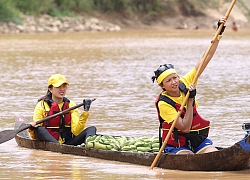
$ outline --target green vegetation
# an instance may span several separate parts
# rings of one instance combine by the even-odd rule
[[[0,22],[7,22],[22,23],[22,19],[20,15],[23,14],[34,16],[39,16],[43,14],[47,14],[55,17],[74,16],[79,14],[94,13],[94,12],[106,14],[118,13],[124,15],[139,15],[151,19],[155,16],[166,15],[174,15],[181,12],[182,14],[187,15],[202,15],[201,9],[204,7],[211,7],[215,8],[219,6],[219,0],[154,0],[0,0]],[[231,1],[229,0],[224,0],[224,2]],[[175,12],[179,10],[180,12]]]
[[[14,9],[14,5],[12,1],[13,0],[0,0],[0,21],[11,22],[17,23],[21,23],[21,19],[19,15],[20,13],[20,11],[15,8]]]

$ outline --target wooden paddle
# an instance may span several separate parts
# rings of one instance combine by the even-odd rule
[[[18,128],[20,129],[9,130],[5,130],[0,132],[0,144],[10,140],[11,139],[15,137],[18,133],[31,127],[33,125],[29,124],[24,124],[24,123]],[[60,112],[55,114],[51,116],[49,116],[43,119],[36,122],[36,126],[37,125],[41,123],[49,120],[55,117],[66,114],[67,113],[74,109],[75,109],[84,105],[84,101],[83,103],[77,105]],[[92,99],[92,102],[97,99],[95,98],[96,99]]]
[[[152,164],[151,165],[150,169],[153,169],[156,164],[157,163],[159,159],[161,154],[163,151],[172,132],[174,128],[178,118],[179,118],[182,111],[185,105],[186,104],[189,97],[190,92],[188,91],[182,104],[178,112],[176,117],[173,122],[165,139],[161,147]],[[204,66],[203,68],[203,64],[209,53],[214,44],[215,41],[223,27],[224,23],[221,23],[221,24],[217,30],[210,45],[202,58],[201,63],[199,67],[193,80],[192,84],[195,84],[201,74],[205,68]],[[236,0],[233,0],[229,8],[226,13],[225,18],[227,20],[231,11],[233,7],[236,2]]]

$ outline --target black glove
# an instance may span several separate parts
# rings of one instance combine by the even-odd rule
[[[191,91],[190,90],[189,98],[194,98],[196,95],[196,89],[195,89]]]
[[[84,106],[84,111],[89,111],[92,100],[88,98],[87,98],[83,100]]]
[[[222,34],[224,31],[226,27],[227,26],[223,26],[219,34],[219,35],[223,35]],[[217,25],[217,30],[219,28],[221,24],[220,21],[221,20],[218,20]]]

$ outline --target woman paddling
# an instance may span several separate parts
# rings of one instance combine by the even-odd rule
[[[187,102],[180,116],[176,121],[174,129],[170,136],[164,149],[166,153],[179,154],[205,153],[214,151],[218,150],[212,146],[212,141],[208,137],[207,139],[210,125],[210,122],[202,118],[198,113],[196,109],[199,106],[195,100],[196,92],[196,84],[192,84],[194,78],[199,67],[203,60],[201,58],[194,68],[185,75],[181,77],[178,76],[172,64],[165,64],[160,66],[154,73],[155,74],[152,78],[153,82],[156,80],[158,84],[162,89],[163,91],[158,95],[155,103],[157,110],[160,124],[159,134],[161,138],[161,129],[162,131],[162,142],[164,141],[174,120],[177,117],[180,107],[184,101],[186,92],[190,91],[189,97]],[[224,25],[219,36],[215,41],[213,46],[207,56],[202,65],[202,69],[199,73],[201,74],[214,54],[217,48],[220,39],[225,28]],[[218,29],[221,23],[225,24],[226,20],[223,18],[218,21]]]
[[[79,145],[86,142],[85,141],[87,137],[96,134],[96,127],[92,126],[85,129],[87,120],[89,115],[89,112],[91,101],[90,99],[84,99],[84,110],[79,118],[78,108],[70,111],[70,112],[62,116],[58,116],[37,126],[35,122],[64,110],[74,106],[76,104],[65,97],[69,84],[66,79],[62,74],[54,74],[49,78],[48,83],[48,89],[46,95],[39,99],[34,110],[33,122],[31,124],[33,128],[29,129],[30,136],[35,139],[50,142],[72,145]]]

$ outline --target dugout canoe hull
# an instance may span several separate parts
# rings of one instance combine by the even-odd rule
[[[155,167],[167,169],[177,170],[194,171],[235,171],[242,170],[250,168],[250,137],[249,134],[246,138],[236,143],[232,147],[224,148],[218,151],[204,154],[179,155],[165,154],[163,153]],[[19,146],[31,149],[37,149],[46,151],[50,151],[59,153],[90,157],[114,161],[117,161],[135,164],[138,165],[142,165],[150,167],[155,158],[156,153],[140,153],[115,151],[95,149],[91,148],[91,149],[82,147],[67,145],[62,145],[49,142],[46,142],[30,139],[28,135],[27,130],[25,130],[16,135],[15,138],[16,141]],[[18,127],[17,123],[14,127]]]

